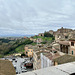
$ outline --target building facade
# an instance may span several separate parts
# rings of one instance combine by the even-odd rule
[[[44,37],[44,33],[39,33],[38,36],[40,36]]]
[[[41,68],[45,68],[48,67],[53,66],[53,64],[52,60],[51,60],[45,56],[41,53],[40,57],[41,55]]]
[[[75,41],[73,40],[72,40],[69,42],[70,46],[70,53],[71,55],[75,55]]]
[[[60,47],[60,51],[67,54],[75,55],[75,41],[71,40],[69,41],[59,41]]]
[[[74,30],[70,29],[68,29],[61,27],[63,28],[59,29],[56,31],[54,37],[55,35],[55,41],[57,42],[61,40],[67,40],[74,37],[75,33],[74,35]]]
[[[27,55],[29,57],[33,57],[33,49],[28,47],[29,46],[25,46],[25,55]]]
[[[33,63],[33,69],[36,70],[41,68],[41,61],[38,55],[37,56],[37,52],[34,52],[33,55],[34,62]]]

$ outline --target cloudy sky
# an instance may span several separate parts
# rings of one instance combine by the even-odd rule
[[[0,0],[0,36],[17,35],[29,35],[38,34],[38,33],[50,30],[56,30],[61,27],[71,28],[75,29],[75,0]]]

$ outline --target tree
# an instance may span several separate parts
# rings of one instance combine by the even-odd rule
[[[48,32],[44,32],[44,37],[53,37],[53,35]]]

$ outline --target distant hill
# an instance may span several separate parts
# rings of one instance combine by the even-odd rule
[[[6,39],[2,38],[4,39],[0,39],[0,57],[4,57],[2,56],[15,53],[22,52],[24,50],[24,46],[27,44],[29,44],[33,43],[31,40],[22,38],[15,40],[17,39],[12,40]]]

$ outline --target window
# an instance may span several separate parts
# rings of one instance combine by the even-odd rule
[[[31,51],[32,53],[32,50]]]
[[[72,50],[72,54],[73,56],[73,52]]]
[[[74,42],[71,42],[71,46],[74,46]]]

